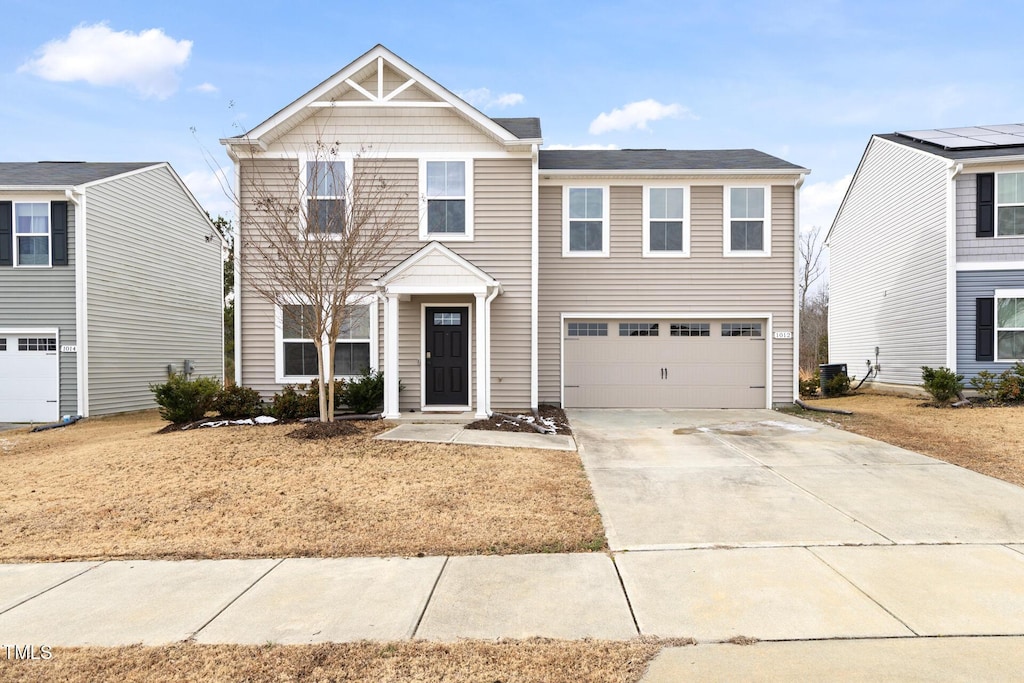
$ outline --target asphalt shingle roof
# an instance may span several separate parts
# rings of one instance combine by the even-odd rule
[[[0,162],[0,186],[75,186],[151,166],[160,162],[137,162],[127,163],[105,162]]]
[[[803,171],[802,167],[753,149],[723,150],[702,150],[626,149],[622,150],[541,150],[539,154],[539,169],[544,170],[762,170]]]
[[[915,149],[931,153],[950,160],[967,160],[979,158],[987,158],[1007,156],[1017,156],[1024,155],[1024,145],[1014,145],[992,146],[969,149],[946,149],[942,146],[936,144],[918,141],[895,133],[888,134],[876,134],[877,137]]]
[[[541,130],[540,119],[535,117],[527,118],[492,118],[493,121],[507,130],[520,139],[538,139],[542,137]]]

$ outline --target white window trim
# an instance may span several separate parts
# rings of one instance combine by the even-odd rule
[[[563,187],[562,208],[562,256],[572,258],[596,258],[609,257],[610,251],[610,224],[609,220],[610,210],[610,189],[609,185],[593,184],[582,184],[580,185],[567,185]],[[598,251],[570,251],[569,246],[570,205],[569,201],[570,191],[581,189],[602,189],[602,249]]]
[[[643,258],[686,258],[690,256],[690,226],[691,222],[690,189],[688,185],[674,184],[644,184],[643,189],[643,224],[642,228],[643,238]],[[658,250],[652,251],[650,247],[650,224],[652,220],[650,213],[650,193],[651,189],[679,189],[683,190],[682,243],[682,251],[666,251]],[[675,219],[656,219],[660,221]]]
[[[999,352],[998,335],[1000,331],[1024,331],[1024,328],[1000,328],[998,319],[999,299],[1006,299],[1017,298],[1024,299],[1024,289],[1005,289],[1001,290],[997,289],[994,293],[994,317],[993,333],[994,337],[993,341],[995,362],[1012,362],[1024,361],[1024,358],[999,358]]]
[[[18,268],[33,269],[52,268],[53,254],[53,237],[52,208],[50,200],[43,200],[36,198],[28,198],[18,199],[11,199],[12,241],[12,255],[14,267]],[[47,220],[48,230],[46,234],[36,233],[26,233],[18,234],[17,229],[17,204],[45,204],[47,208]],[[19,236],[26,237],[46,237],[48,241],[48,259],[46,264],[20,264],[18,241]]]
[[[277,384],[287,384],[308,383],[314,379],[318,379],[317,375],[303,376],[284,375],[283,330],[283,312],[281,304],[275,304],[274,308],[275,318],[275,335],[274,346],[275,368],[275,380]],[[370,369],[372,373],[379,369],[378,334],[378,298],[371,294],[356,294],[348,297],[346,305],[369,305],[370,329],[369,333],[370,361]],[[282,303],[289,305],[309,305],[306,297],[294,296],[285,298]],[[355,379],[355,375],[336,375],[334,379]],[[323,347],[326,351],[326,338]]]
[[[995,209],[994,216],[993,234],[996,239],[1019,239],[1024,238],[1024,235],[1017,234],[1015,235],[999,235],[999,209],[1002,207],[1020,207],[1024,206],[1024,202],[1009,204],[1000,204],[998,191],[999,185],[999,179],[1001,176],[1022,174],[1024,171],[1007,171],[995,173],[994,202]]]
[[[473,158],[469,157],[445,157],[436,158],[419,157],[419,195],[420,199],[419,224],[419,240],[424,241],[472,241],[474,237],[474,171]],[[461,162],[465,164],[465,197],[454,196],[434,197],[427,197],[427,162]],[[428,199],[459,199],[465,200],[465,233],[432,233],[428,231]]]
[[[298,155],[299,171],[298,176],[299,216],[299,236],[302,240],[308,237],[308,227],[306,223],[308,200],[314,197],[309,194],[308,162],[314,161],[325,162],[340,162],[345,164],[345,195],[341,197],[345,202],[347,219],[352,199],[353,155],[346,153],[341,153],[324,158],[319,155],[303,152]],[[333,239],[341,239],[341,234],[332,235]],[[323,199],[329,199],[337,197],[319,197]]]
[[[772,211],[771,194],[772,187],[770,185],[739,183],[735,184],[728,184],[723,187],[723,257],[752,258],[771,257],[771,215]],[[731,189],[763,189],[765,196],[763,238],[764,249],[759,251],[737,250],[731,250]]]

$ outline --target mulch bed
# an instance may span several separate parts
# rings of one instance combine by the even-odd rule
[[[332,422],[310,422],[305,424],[301,427],[288,433],[287,436],[291,438],[312,440],[325,439],[362,433],[362,431],[353,421],[336,421]]]
[[[511,421],[495,413],[491,418],[474,422],[466,425],[465,429],[513,432],[538,433],[529,425]],[[551,405],[539,405],[538,411],[543,424],[553,427],[557,434],[571,435],[572,431],[569,422],[562,409]],[[504,413],[524,421],[533,419],[532,412],[528,410],[522,411],[508,411]]]

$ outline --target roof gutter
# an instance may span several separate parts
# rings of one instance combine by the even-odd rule
[[[800,168],[770,169],[722,169],[718,168],[698,169],[686,168],[642,169],[635,168],[625,169],[549,169],[539,168],[540,176],[556,175],[561,176],[567,175],[574,176],[615,176],[619,175],[634,176],[657,175],[782,175],[790,176],[797,175],[804,176],[810,173],[810,169]]]

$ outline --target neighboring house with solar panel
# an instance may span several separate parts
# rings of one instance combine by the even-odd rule
[[[336,354],[338,376],[349,377],[368,367],[385,371],[385,414],[392,418],[411,411],[473,412],[482,417],[497,409],[524,409],[547,403],[571,407],[767,407],[794,402],[797,337],[795,276],[798,194],[807,169],[755,150],[704,150],[546,151],[537,118],[490,118],[379,44],[245,135],[223,140],[233,161],[241,199],[241,219],[236,240],[236,381],[268,396],[288,383],[306,383],[318,374],[312,341],[300,323],[303,303],[276,305],[252,291],[249,270],[261,193],[270,186],[283,203],[348,200],[336,192],[319,193],[311,180],[327,170],[310,156],[318,140],[338,151],[334,169],[348,179],[370,168],[388,182],[407,210],[388,262],[350,303],[351,318]]]
[[[982,369],[998,373],[1024,358],[1024,125],[1013,124],[880,134],[871,137],[829,233],[830,276],[829,362],[848,364],[851,374],[860,375],[875,358],[882,369],[875,381],[881,384],[920,385],[922,366],[952,368],[969,379]]]
[[[180,371],[186,358],[192,362],[197,375],[223,377],[223,240],[173,169],[167,163],[110,163],[40,162],[36,163],[0,163],[0,422],[51,422],[66,414],[97,415],[156,407],[148,384],[165,381],[169,364]]]

